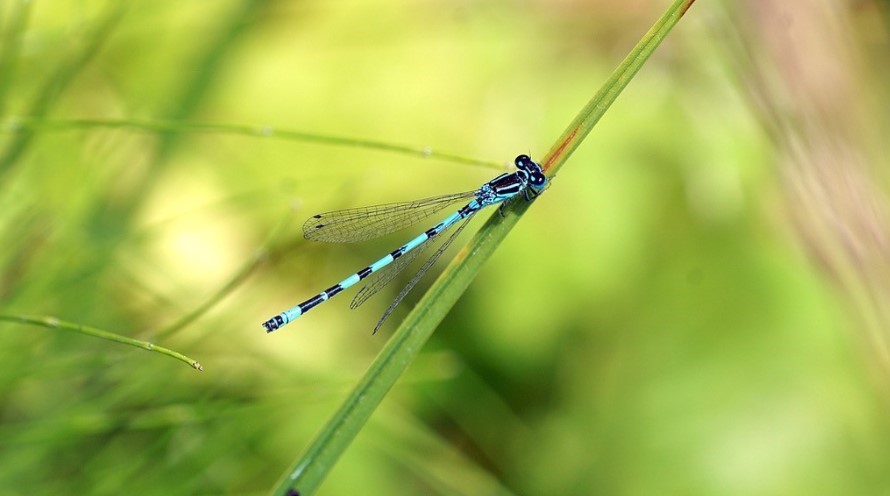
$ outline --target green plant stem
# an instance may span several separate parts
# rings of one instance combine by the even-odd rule
[[[346,147],[369,149],[425,158],[431,158],[456,163],[499,169],[503,169],[503,164],[434,150],[428,147],[415,147],[378,141],[310,133],[267,126],[252,126],[218,123],[202,123],[156,120],[127,119],[123,120],[107,119],[42,119],[24,117],[6,121],[0,128],[0,132],[9,133],[19,133],[41,131],[63,131],[90,128],[129,129],[161,133],[211,133],[280,139]]]
[[[146,350],[163,354],[184,362],[196,370],[203,371],[203,366],[197,361],[175,351],[151,343],[122,336],[111,332],[88,326],[62,321],[53,317],[0,314],[0,321],[4,321],[25,324],[29,324],[52,329],[61,329],[128,345]]]
[[[530,202],[514,202],[507,210],[508,214],[503,218],[495,212],[466,247],[461,251],[406,318],[378,355],[362,379],[303,454],[279,482],[273,494],[307,496],[315,492],[327,474],[396,381],[420,351],[423,345],[470,284],[482,266],[529,206]],[[695,0],[676,0],[630,53],[586,106],[580,112],[543,160],[549,177],[553,176],[582,141],[658,45]]]

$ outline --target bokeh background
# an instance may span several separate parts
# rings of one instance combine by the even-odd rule
[[[376,337],[369,332],[400,286],[398,282],[355,312],[348,309],[350,294],[328,303],[278,334],[265,335],[258,323],[341,279],[404,241],[406,233],[354,246],[307,243],[301,239],[301,221],[317,212],[472,189],[501,171],[518,152],[540,157],[669,3],[665,0],[456,1],[404,0],[146,2],[2,0],[0,18],[0,314],[48,315],[171,347],[201,361],[202,374],[171,358],[59,330],[0,322],[0,494],[265,494],[321,428],[435,275],[415,290]],[[490,261],[330,475],[320,494],[712,495],[890,494],[890,324],[887,216],[889,4],[879,0],[698,1],[686,15]],[[322,145],[275,137],[278,129],[374,140],[460,154],[504,166],[483,167],[358,147]],[[194,132],[198,123],[250,126],[256,133]],[[165,130],[145,128],[145,118],[178,122]],[[103,119],[126,127],[100,126],[80,119]]]

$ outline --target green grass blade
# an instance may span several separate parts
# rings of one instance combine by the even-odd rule
[[[311,133],[268,126],[254,126],[219,123],[208,123],[161,120],[126,119],[38,119],[25,117],[8,120],[0,125],[0,133],[47,132],[97,128],[118,129],[128,129],[159,133],[216,133],[220,134],[279,139],[337,146],[376,150],[424,158],[432,158],[455,163],[503,169],[502,163],[477,159],[446,152],[437,151],[428,147],[416,147],[386,142]]]
[[[381,351],[364,376],[340,408],[328,422],[306,451],[283,477],[274,490],[273,495],[306,496],[315,492],[327,474],[396,381],[420,351],[423,345],[448,312],[468,287],[482,266],[529,206],[530,202],[515,202],[508,210],[509,214],[503,218],[497,213],[493,214],[471,241],[457,256],[407,317]],[[600,90],[581,111],[542,161],[550,178],[554,175],[589,132],[664,38],[695,0],[677,0],[667,10],[619,66]]]
[[[149,342],[133,339],[100,329],[83,325],[62,321],[53,317],[46,317],[19,315],[0,314],[0,321],[34,325],[52,329],[61,329],[128,345],[169,356],[185,363],[197,370],[204,371],[203,366],[197,361],[192,359],[187,356],[164,347],[159,346]]]

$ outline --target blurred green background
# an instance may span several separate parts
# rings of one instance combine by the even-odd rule
[[[518,152],[540,157],[667,5],[667,0],[453,1],[421,0],[152,2],[1,0],[0,25],[0,313],[51,316],[171,347],[202,362],[203,374],[164,356],[58,330],[0,322],[0,494],[266,494],[343,400],[397,324],[435,277],[429,275],[376,337],[369,331],[401,286],[398,281],[357,311],[347,309],[351,293],[325,305],[278,334],[263,334],[260,322],[339,280],[405,241],[406,233],[354,246],[307,243],[301,239],[300,223],[316,212],[473,189],[501,170],[360,148],[311,144],[268,135],[192,132],[189,123],[222,123],[378,140],[507,164]],[[325,482],[320,494],[711,495],[890,494],[888,234],[883,195],[886,188],[888,6],[881,1],[701,2],[695,4],[495,255]],[[169,133],[138,128],[141,118],[180,121]],[[210,300],[213,308],[179,330],[168,327]],[[131,124],[126,129],[70,121],[89,118]]]

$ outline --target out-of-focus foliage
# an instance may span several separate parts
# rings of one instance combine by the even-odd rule
[[[231,123],[387,141],[506,162],[520,152],[540,156],[664,7],[664,2],[445,2],[441,1],[303,2],[236,0],[213,2],[3,1],[0,13],[0,313],[47,315],[159,343],[202,361],[204,374],[159,355],[50,329],[0,323],[0,494],[265,494],[338,404],[388,336],[368,332],[397,288],[350,312],[344,295],[276,334],[264,335],[259,322],[342,278],[404,240],[398,235],[354,247],[302,242],[299,225],[314,212],[472,189],[498,171],[428,159],[255,136],[99,128],[83,124],[65,131],[21,124],[85,118]],[[764,2],[698,2],[514,231],[326,482],[321,494],[876,494],[890,485],[887,354],[886,253],[882,192],[886,190],[886,93],[887,11],[880,2]],[[164,330],[210,300],[213,308],[174,332]],[[215,297],[234,278],[237,289]]]

